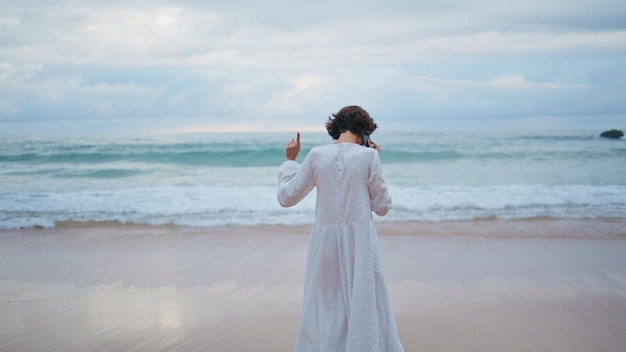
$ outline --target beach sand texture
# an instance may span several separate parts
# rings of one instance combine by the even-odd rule
[[[66,224],[50,229],[0,231],[0,351],[292,351],[297,332],[309,226],[269,226],[202,228],[101,224]],[[507,220],[437,223],[378,223],[381,250],[399,332],[406,351],[626,351],[626,223],[622,220]]]

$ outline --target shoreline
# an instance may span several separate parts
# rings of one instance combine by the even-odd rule
[[[211,228],[166,226],[74,223],[51,229],[8,230],[0,231],[0,350],[8,352],[30,350],[63,351],[187,351],[204,350],[232,352],[261,351],[292,351],[298,328],[310,225],[284,226],[234,226]],[[626,245],[622,220],[576,221],[537,219],[530,221],[490,220],[442,223],[377,223],[382,261],[401,340],[406,351],[502,350],[512,352],[541,351],[623,351],[626,345]]]
[[[399,221],[401,222],[376,221],[376,226],[379,236],[405,235],[410,236],[452,236],[502,238],[537,238],[602,239],[626,239],[626,219],[616,218],[582,219],[571,219],[541,217],[526,219],[494,219],[458,220],[430,222]],[[305,224],[287,225],[283,224],[237,225],[230,225],[210,227],[196,227],[171,224],[157,225],[133,223],[107,222],[66,222],[58,223],[55,227],[43,228],[0,229],[0,235],[33,234],[49,234],[68,232],[72,233],[99,229],[122,230],[132,234],[138,234],[144,232],[158,233],[191,234],[256,233],[264,234],[273,232],[280,233],[309,234],[312,224]]]

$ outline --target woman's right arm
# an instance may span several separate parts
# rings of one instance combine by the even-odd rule
[[[287,160],[279,167],[279,173],[277,199],[281,206],[286,207],[294,206],[308,194],[314,187],[314,180],[311,163],[311,153],[306,157],[302,165],[298,164],[295,160],[300,150],[300,135],[298,132],[297,141],[293,140],[287,145],[286,152]]]
[[[287,160],[279,167],[278,182],[278,186],[277,199],[281,206],[286,207],[290,207],[295,205],[305,197],[314,187],[314,178],[311,169],[309,154],[301,165],[294,160]]]

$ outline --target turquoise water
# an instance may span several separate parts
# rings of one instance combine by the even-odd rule
[[[293,209],[282,209],[275,200],[277,169],[284,159],[284,146],[293,134],[278,133],[242,134],[31,136],[4,136],[0,138],[0,228],[51,227],[66,221],[104,221],[201,226],[310,223],[313,219],[314,193]],[[486,218],[527,218],[540,217],[573,218],[626,217],[626,141],[599,138],[594,131],[480,133],[476,132],[451,133],[421,132],[386,133],[378,131],[371,137],[380,144],[384,173],[393,198],[393,209],[383,221],[438,221]],[[325,133],[302,133],[301,161],[312,146],[333,142]]]

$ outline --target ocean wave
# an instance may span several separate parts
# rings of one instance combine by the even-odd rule
[[[279,165],[284,159],[284,149],[273,146],[266,148],[227,150],[198,150],[190,151],[173,149],[160,151],[139,151],[78,153],[74,151],[59,153],[48,152],[44,153],[31,153],[8,155],[0,155],[0,165],[4,164],[8,167],[23,166],[27,165],[31,168],[38,165],[42,168],[52,169],[57,165],[73,167],[84,165],[103,165],[122,162],[135,164],[139,166],[164,164],[168,165],[192,167],[212,167],[221,166],[256,167],[272,165]],[[475,161],[480,162],[505,162],[531,160],[538,161],[554,160],[574,162],[578,161],[603,159],[608,161],[623,158],[626,148],[616,148],[597,150],[592,149],[563,151],[555,150],[473,150],[469,148],[463,150],[459,148],[446,150],[422,150],[417,147],[409,150],[405,147],[397,148],[392,145],[385,148],[381,154],[381,160],[388,164],[426,164],[437,162]],[[302,158],[309,152],[310,148],[302,148],[301,153]]]
[[[276,201],[275,187],[181,187],[140,188],[120,190],[90,190],[66,192],[4,192],[0,194],[0,228],[7,229],[42,227],[53,227],[62,222],[110,222],[161,225],[172,224],[176,225],[206,227],[233,225],[283,225],[306,224],[313,222],[315,207],[315,193],[310,195],[294,208],[281,208]],[[390,185],[393,202],[392,209],[386,217],[377,219],[383,221],[425,221],[429,222],[493,218],[502,219],[521,219],[543,217],[580,219],[609,218],[626,219],[626,186],[572,185],[568,186],[520,185],[481,187],[438,186],[416,187],[403,187]]]
[[[275,200],[277,169],[284,159],[284,146],[293,134],[215,134],[147,137],[135,136],[0,137],[0,228],[53,227],[65,222],[107,222],[163,225],[206,226],[309,223],[314,219],[315,196],[311,195],[295,208],[282,209]],[[624,160],[624,143],[592,138],[590,133],[419,133],[409,132],[380,134],[374,139],[382,145],[381,157],[385,177],[393,198],[393,208],[383,221],[439,221],[480,219],[493,217],[498,219],[539,217],[574,218],[626,217],[626,164]],[[323,132],[302,134],[302,149],[298,160],[302,161],[312,147],[332,142]]]
[[[290,135],[282,134],[242,134],[226,135],[208,134],[210,135],[157,137],[108,137],[6,138],[0,141],[0,166],[17,167],[56,165],[81,166],[124,162],[139,164],[162,164],[186,166],[262,166],[279,164],[284,158],[284,146]],[[536,134],[426,133],[383,133],[377,138],[383,149],[381,156],[383,162],[392,164],[470,161],[499,161],[508,162],[512,160],[557,160],[582,162],[586,160],[603,159],[613,160],[622,158],[625,150],[624,143],[595,138],[586,133],[540,133]],[[319,132],[303,136],[302,157],[314,146],[331,142],[328,136]]]

